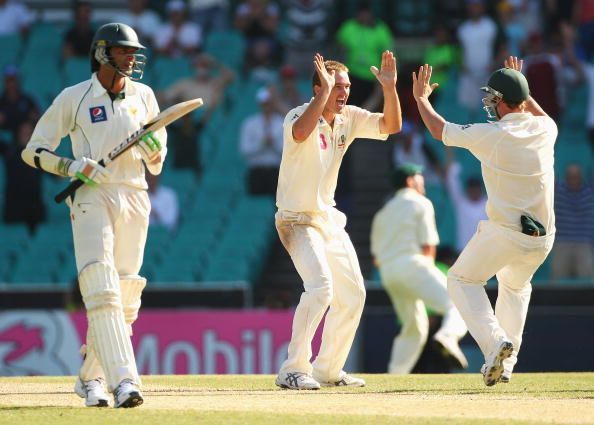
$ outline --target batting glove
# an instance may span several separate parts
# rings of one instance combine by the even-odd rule
[[[159,156],[162,149],[162,146],[160,142],[153,132],[149,132],[149,133],[142,137],[137,145],[137,149],[140,153],[145,163],[148,164],[153,163]]]
[[[110,172],[104,167],[92,159],[84,157],[80,159],[72,161],[68,168],[68,176],[77,178],[90,186],[95,187],[109,178]]]

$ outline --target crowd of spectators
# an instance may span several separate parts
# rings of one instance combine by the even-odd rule
[[[438,156],[419,125],[419,117],[408,93],[410,72],[421,60],[434,66],[433,78],[441,87],[432,96],[441,96],[452,82],[456,84],[458,104],[450,107],[465,109],[467,121],[481,118],[481,94],[476,88],[484,85],[490,72],[501,65],[503,56],[517,55],[525,59],[524,69],[534,97],[561,127],[573,93],[577,91],[587,92],[588,106],[583,135],[594,152],[594,0],[443,0],[434,8],[425,8],[423,0],[391,2],[348,0],[171,0],[160,2],[145,0],[127,0],[127,10],[112,18],[134,26],[153,57],[185,58],[193,67],[193,76],[174,82],[157,93],[162,107],[193,97],[203,97],[207,107],[171,127],[173,166],[201,173],[200,140],[205,123],[224,102],[227,91],[234,82],[250,80],[262,86],[253,102],[254,115],[247,117],[240,127],[237,146],[246,164],[246,192],[253,194],[274,194],[282,146],[282,118],[289,109],[308,100],[309,96],[302,83],[311,78],[313,52],[344,61],[349,68],[352,87],[349,103],[375,110],[380,108],[378,86],[368,67],[375,65],[383,50],[393,49],[399,59],[399,92],[406,122],[402,133],[394,137],[394,164],[411,161],[425,165],[428,184],[442,186],[455,211],[457,231],[455,250],[463,246],[482,215],[485,193],[475,177],[461,171],[462,165],[449,154]],[[592,267],[568,253],[580,251],[580,258],[590,255],[594,231],[592,221],[591,165],[584,168],[582,163],[560,171],[556,205],[558,217],[558,245],[552,259],[552,276],[557,279],[568,277],[593,277]],[[0,128],[3,132],[2,153],[8,165],[14,148],[41,113],[33,96],[21,91],[17,63],[4,68],[4,91],[0,99]],[[94,30],[100,22],[94,19],[94,3],[75,0],[72,12],[73,18],[64,31],[61,58],[87,57]],[[35,15],[19,0],[0,0],[0,35],[20,35],[25,40],[35,22]],[[245,55],[236,68],[204,51],[211,34],[225,32],[240,34],[245,45]],[[404,3],[410,3],[416,11],[415,20],[404,26]],[[5,188],[4,217],[8,223],[7,206],[20,202],[7,199],[16,194]],[[41,182],[31,177],[31,186],[40,192]],[[35,223],[44,219],[43,208],[39,206]],[[407,37],[420,41],[412,52]],[[435,25],[424,25],[437,16],[444,17]],[[6,173],[21,173],[14,167],[6,166]],[[401,45],[410,47],[400,60]],[[33,218],[22,216],[22,221],[31,223]],[[581,263],[579,270],[566,264]],[[30,199],[41,197],[31,192]],[[591,247],[588,255],[584,243]]]

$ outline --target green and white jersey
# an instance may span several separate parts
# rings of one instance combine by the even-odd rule
[[[555,233],[555,220],[553,207],[554,197],[554,146],[558,132],[555,122],[549,116],[535,116],[530,113],[510,113],[498,121],[477,124],[459,125],[447,122],[443,129],[442,140],[446,145],[467,148],[481,163],[482,173],[488,197],[486,211],[488,218],[502,226],[516,230],[521,230],[520,219],[521,215],[527,215],[542,223],[549,235]]]
[[[380,134],[379,124],[382,114],[370,112],[352,105],[345,106],[342,113],[335,116],[333,128],[320,116],[317,125],[305,141],[298,143],[293,139],[292,126],[310,104],[306,103],[290,111],[286,116],[284,122],[283,148],[277,192],[277,207],[281,210],[297,212],[319,212],[326,211],[335,206],[334,195],[337,184],[339,168],[346,151],[355,138],[365,138],[387,140],[388,134]]]
[[[69,135],[72,145],[73,156],[77,159],[84,157],[99,160],[106,157],[109,152],[160,112],[154,93],[151,88],[144,84],[127,79],[124,91],[113,101],[106,90],[98,80],[95,73],[90,79],[65,89],[58,95],[37,124],[28,146],[33,149],[41,147],[54,151],[58,148],[62,138]],[[148,188],[144,176],[144,167],[140,154],[134,149],[130,149],[108,166],[111,173],[108,183],[119,183],[143,189]],[[154,133],[164,147],[161,153],[161,161],[165,160],[167,135],[164,128]],[[159,172],[163,163],[151,166],[151,171]]]

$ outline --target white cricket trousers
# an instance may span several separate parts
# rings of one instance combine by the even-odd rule
[[[391,300],[401,324],[401,331],[394,339],[387,373],[398,374],[407,374],[411,372],[418,360],[428,337],[429,329],[429,321],[426,310],[427,306],[444,317],[438,333],[457,340],[461,339],[467,331],[464,321],[450,299],[447,290],[447,278],[435,265],[433,259],[419,254],[400,257],[381,265],[379,269],[382,283]]]
[[[281,211],[276,213],[276,226],[281,240],[288,252],[303,282],[304,289],[294,315],[291,340],[288,347],[288,357],[281,367],[280,372],[295,371],[312,374],[315,379],[321,382],[338,380],[349,353],[362,314],[365,298],[365,286],[354,247],[344,228],[347,218],[336,209],[332,209],[327,215]],[[314,335],[327,309],[320,350],[316,360],[311,364],[312,350],[311,346]]]
[[[146,191],[119,184],[103,184],[95,188],[86,186],[80,188],[70,206],[76,262],[79,275],[79,284],[87,312],[88,326],[86,356],[80,375],[83,380],[94,379],[104,374],[111,392],[124,378],[140,383],[130,338],[130,324],[126,320],[126,316],[134,317],[140,304],[140,294],[146,281],[138,275],[142,263],[147,234],[150,202]],[[133,307],[134,312],[125,312],[126,307]],[[131,292],[133,300],[125,299]]]
[[[534,237],[501,226],[490,221],[480,221],[476,232],[448,273],[448,288],[450,295],[485,357],[494,350],[499,340],[506,338],[514,344],[513,355],[504,362],[505,369],[511,372],[517,361],[517,357],[520,347],[532,289],[531,280],[535,272],[544,261],[551,249],[554,241],[554,235],[546,235],[542,237]],[[494,312],[483,286],[495,275],[498,279],[498,294]]]

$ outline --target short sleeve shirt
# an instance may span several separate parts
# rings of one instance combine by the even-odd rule
[[[298,143],[293,139],[292,126],[308,107],[309,102],[292,110],[286,115],[283,126],[283,149],[277,193],[277,207],[281,210],[297,212],[317,212],[326,211],[335,205],[334,194],[337,184],[339,168],[346,151],[355,138],[364,138],[386,140],[389,135],[380,133],[379,124],[382,114],[370,112],[352,105],[347,105],[341,114],[336,114],[333,128],[320,116],[317,125],[305,141]]]
[[[435,214],[433,206],[430,200],[413,189],[406,188],[398,191],[390,201],[376,213],[372,223],[371,238],[371,251],[380,266],[399,258],[421,254],[421,247],[426,245],[435,246],[439,244],[439,238],[435,222]]]
[[[446,145],[467,148],[481,163],[481,167],[488,198],[486,206],[486,212],[489,219],[503,226],[520,231],[520,215],[528,215],[543,224],[548,234],[555,233],[555,224],[553,207],[554,195],[554,146],[557,135],[557,126],[549,116],[534,116],[529,113],[512,113],[505,115],[500,121],[476,124],[462,125],[446,123],[443,130],[442,139]]]

